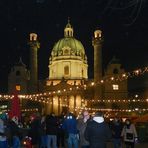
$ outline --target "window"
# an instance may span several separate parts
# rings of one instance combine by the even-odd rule
[[[70,31],[68,30],[67,34],[68,33],[67,35],[70,36]]]
[[[119,85],[115,84],[112,85],[113,89],[114,90],[119,90]]]
[[[16,90],[18,91],[22,90],[21,89],[20,85],[16,85]]]
[[[65,66],[64,69],[64,75],[69,75],[69,66]]]
[[[20,71],[16,71],[16,76],[20,76]]]
[[[115,68],[113,71],[113,74],[118,74],[118,72],[119,74],[118,69]]]
[[[82,79],[84,76],[84,70],[82,68]]]

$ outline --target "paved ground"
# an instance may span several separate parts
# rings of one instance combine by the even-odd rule
[[[148,148],[148,143],[137,143],[136,145],[135,143],[135,148]],[[107,148],[113,148],[113,144],[112,143],[108,143]],[[125,148],[125,146],[121,147],[124,148]]]
[[[135,148],[148,148],[148,143],[137,143],[135,146]],[[107,148],[114,148],[112,143],[108,143],[107,146]],[[21,146],[21,148],[25,148],[27,147]],[[125,146],[124,146],[120,148],[125,148]],[[66,146],[63,148],[68,148]],[[61,146],[60,148],[62,148]]]

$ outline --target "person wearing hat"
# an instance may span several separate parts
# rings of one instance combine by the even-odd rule
[[[88,122],[84,133],[85,139],[89,142],[90,146],[90,148],[106,148],[107,142],[107,141],[111,139],[112,135],[111,131],[108,125],[104,120],[103,113],[101,112],[96,112],[95,117],[94,115],[93,119]]]

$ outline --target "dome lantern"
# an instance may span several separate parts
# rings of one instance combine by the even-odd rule
[[[70,23],[70,19],[68,17],[68,22],[64,30],[64,37],[73,37],[73,29]]]

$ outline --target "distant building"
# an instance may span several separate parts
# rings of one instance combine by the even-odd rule
[[[25,94],[28,93],[28,82],[30,78],[29,70],[27,70],[26,65],[23,63],[21,57],[19,61],[19,62],[12,67],[10,72],[8,76],[8,93],[10,94],[14,92],[16,88],[18,90],[19,90],[21,94]]]
[[[128,97],[128,93],[126,92],[128,92],[127,79],[123,80],[125,81],[119,80],[121,79],[123,74],[125,74],[125,70],[121,67],[121,64],[119,60],[114,57],[113,58],[107,66],[107,68],[105,72],[104,79],[105,79],[109,80],[110,78],[110,81],[110,82],[104,84],[104,98],[112,99],[117,98],[124,99]],[[111,79],[119,79],[116,81],[112,81]]]

